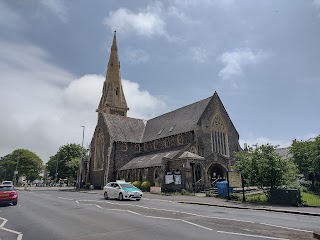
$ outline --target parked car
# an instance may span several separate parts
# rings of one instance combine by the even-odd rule
[[[18,201],[18,195],[16,191],[12,185],[2,185],[4,184],[0,185],[0,204],[7,204],[11,203],[13,205],[17,205]]]
[[[13,182],[11,181],[3,181],[2,184],[5,185],[13,185]]]
[[[124,182],[110,182],[103,188],[104,190],[104,198],[106,199],[110,199],[110,198],[122,200],[127,199],[131,199],[139,201],[143,196],[143,195],[142,191],[131,184]]]

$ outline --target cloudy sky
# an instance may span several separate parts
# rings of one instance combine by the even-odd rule
[[[45,162],[58,151],[59,146],[69,143],[82,143],[82,125],[86,126],[84,145],[89,145],[97,119],[96,109],[100,98],[114,30],[116,28],[124,91],[130,110],[128,116],[147,119],[209,97],[217,91],[240,135],[240,143],[271,143],[286,148],[294,138],[306,140],[320,133],[320,0],[301,1],[279,0],[220,0],[121,1],[49,0],[0,0],[0,107],[1,111],[0,126],[0,157],[18,148],[26,148],[38,154]]]

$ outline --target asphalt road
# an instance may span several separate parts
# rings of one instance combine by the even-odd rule
[[[312,232],[320,228],[320,217],[267,212],[261,211],[223,208],[195,205],[181,204],[162,200],[148,199],[143,199],[139,202],[131,201],[103,200],[103,196],[97,194],[57,191],[38,191],[19,191],[19,202],[17,206],[0,206],[0,240],[42,240],[84,240],[107,239],[130,240],[142,239],[149,240],[172,240],[217,239],[221,240],[264,239],[312,239]]]

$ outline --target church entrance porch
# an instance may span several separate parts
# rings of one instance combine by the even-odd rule
[[[209,183],[209,187],[216,187],[216,183],[220,181],[224,181],[227,180],[227,171],[225,167],[218,163],[213,163],[208,169],[207,174]]]

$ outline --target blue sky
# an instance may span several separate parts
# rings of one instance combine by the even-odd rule
[[[127,116],[148,119],[208,97],[217,91],[240,135],[240,143],[257,144],[271,143],[283,147],[288,147],[293,139],[305,140],[320,134],[319,118],[320,74],[320,0],[300,1],[282,0],[249,1],[223,0],[130,1],[38,0],[23,1],[0,0],[0,107],[1,111],[0,126],[0,157],[18,148],[26,148],[36,153],[46,162],[50,156],[54,155],[60,146],[69,143],[82,143],[82,125],[86,125],[84,145],[89,145],[97,119],[96,109],[100,100],[114,29],[116,29],[124,90],[130,110]]]

